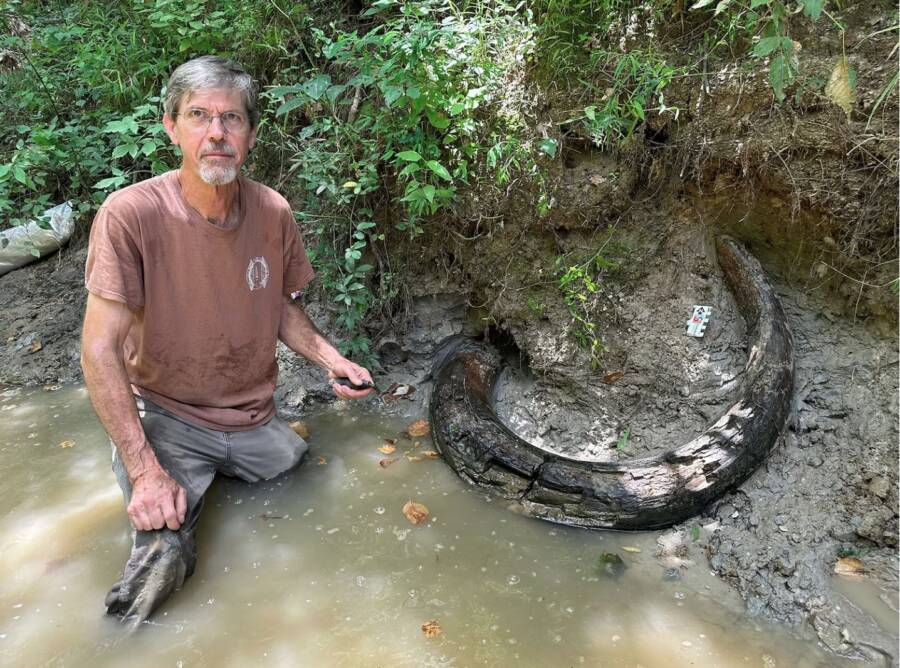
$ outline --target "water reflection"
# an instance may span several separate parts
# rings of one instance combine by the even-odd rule
[[[663,580],[664,567],[654,556],[656,534],[611,534],[570,529],[511,514],[504,504],[461,482],[440,460],[409,461],[402,453],[429,448],[428,439],[397,442],[400,459],[386,469],[380,466],[382,438],[399,436],[406,423],[378,415],[333,408],[309,419],[311,457],[291,476],[256,485],[226,479],[212,487],[198,533],[199,559],[195,574],[136,636],[125,637],[116,623],[103,615],[103,597],[127,558],[131,540],[121,497],[109,468],[109,447],[81,388],[64,388],[58,392],[10,391],[0,394],[0,509],[0,582],[0,665],[360,666],[797,666],[842,665],[813,646],[746,618],[735,595],[698,563],[676,581]],[[619,579],[604,578],[595,567],[600,552],[619,552],[629,567]],[[409,499],[428,506],[428,522],[414,527],[401,512]],[[442,634],[428,639],[420,627],[429,620],[438,621]]]

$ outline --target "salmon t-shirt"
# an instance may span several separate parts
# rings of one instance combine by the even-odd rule
[[[185,201],[175,170],[112,193],[98,211],[92,227],[85,273],[86,288],[91,294],[126,304],[135,316],[124,344],[125,367],[134,392],[194,423],[223,431],[242,431],[264,423],[275,413],[273,397],[278,372],[275,354],[284,296],[301,291],[315,276],[303,246],[288,202],[274,190],[240,176],[237,213],[228,229],[211,224]]]

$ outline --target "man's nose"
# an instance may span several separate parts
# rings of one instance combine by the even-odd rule
[[[211,139],[219,139],[223,138],[226,132],[221,116],[217,115],[211,118],[207,131],[207,136]]]

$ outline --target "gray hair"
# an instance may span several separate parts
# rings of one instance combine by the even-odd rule
[[[174,118],[185,95],[200,89],[237,89],[241,94],[251,127],[256,127],[259,116],[257,105],[258,86],[242,66],[235,61],[217,56],[208,55],[195,58],[184,63],[175,69],[170,78],[167,86],[164,103],[164,111],[170,118]]]

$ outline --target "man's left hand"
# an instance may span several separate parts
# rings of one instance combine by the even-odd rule
[[[373,382],[370,372],[365,368],[350,361],[344,358],[334,365],[329,372],[329,378],[333,379],[342,377],[346,377],[355,385],[360,385],[367,381],[371,383]],[[368,388],[357,390],[334,383],[332,383],[333,392],[339,397],[345,399],[360,399],[366,397],[372,392],[373,388]]]

